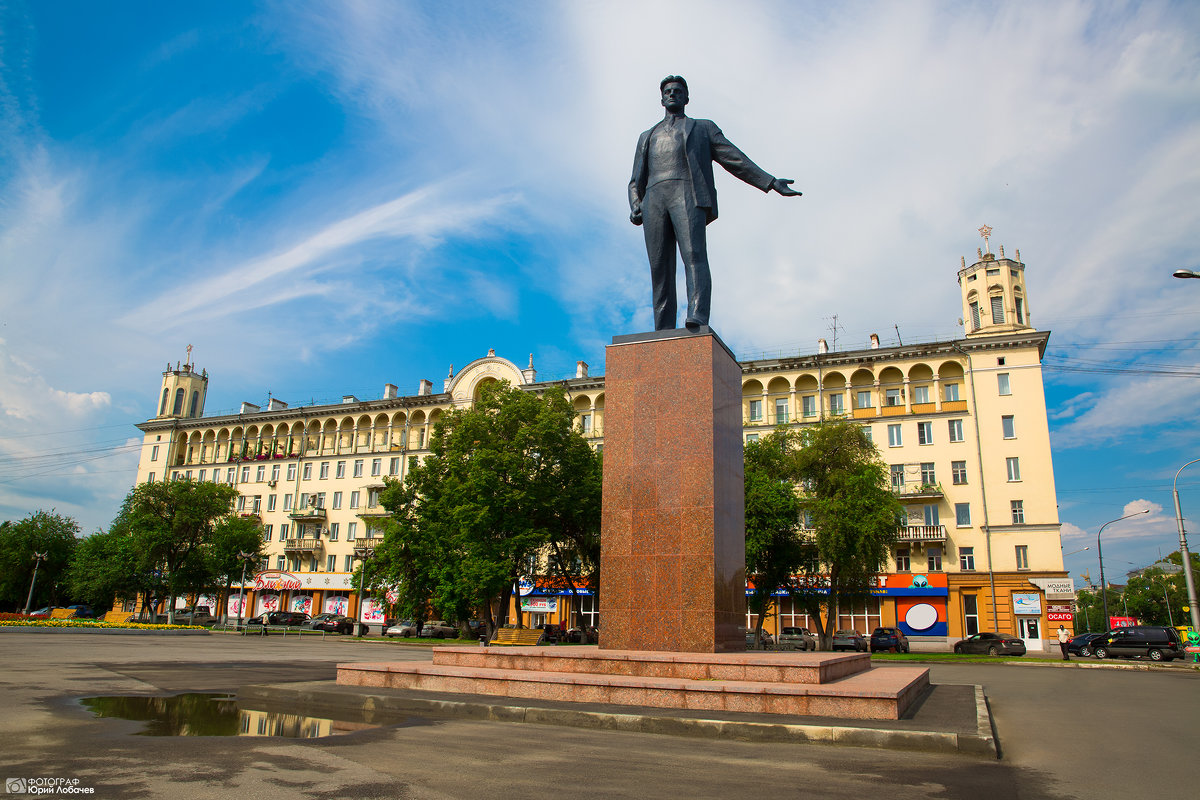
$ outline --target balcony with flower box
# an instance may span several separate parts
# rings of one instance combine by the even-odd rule
[[[944,492],[939,482],[931,484],[906,484],[898,486],[893,485],[892,491],[903,502],[922,502],[930,500],[941,500],[944,496]]]

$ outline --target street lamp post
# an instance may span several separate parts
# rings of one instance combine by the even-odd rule
[[[27,616],[30,612],[33,594],[40,563],[48,558],[48,552],[35,552],[32,554],[35,561],[35,568],[31,582],[31,585],[27,597],[27,602],[23,613]]]
[[[1149,513],[1149,509],[1142,510],[1107,522],[1102,525],[1097,534],[1097,545],[1099,558],[1102,595],[1104,610],[1104,621],[1107,631],[1109,624],[1109,611],[1107,601],[1106,583],[1104,575],[1104,570],[1101,540],[1101,535],[1105,527],[1116,522],[1124,520],[1142,514]]]
[[[246,570],[249,562],[254,558],[255,554],[243,551],[239,551],[238,556],[243,562],[241,581],[239,588],[239,605],[238,630],[241,630],[244,612],[245,601],[246,597],[245,580]]]
[[[1186,536],[1177,487],[1177,480],[1183,469],[1192,464],[1200,462],[1200,458],[1188,462],[1179,468],[1173,482],[1173,494],[1180,544],[1180,551],[1188,596],[1190,616],[1193,630],[1200,631],[1200,613],[1197,608],[1197,596],[1190,557],[1187,547]]]
[[[360,584],[358,596],[358,621],[357,636],[361,637],[363,634],[364,621],[363,620],[363,608],[365,585],[365,574],[368,562],[373,552],[372,548],[364,547],[356,547],[354,550],[354,555],[362,561],[362,569],[360,573]]]
[[[1174,277],[1183,279],[1192,278],[1200,278],[1200,272],[1184,269],[1178,269],[1173,272]]]
[[[1164,598],[1164,602],[1167,608],[1170,627],[1174,627],[1173,619],[1173,615],[1171,611],[1170,603],[1166,589],[1166,585],[1164,580],[1157,579],[1151,576],[1147,576],[1150,583],[1158,582],[1163,592]]]

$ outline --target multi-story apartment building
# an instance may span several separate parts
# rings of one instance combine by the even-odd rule
[[[1043,647],[1060,619],[1069,624],[1072,587],[1063,567],[1041,364],[1049,334],[1032,328],[1020,256],[1008,260],[1001,248],[958,270],[965,333],[962,339],[882,348],[875,336],[867,349],[831,353],[822,342],[815,354],[742,362],[744,430],[748,441],[779,425],[804,426],[833,416],[854,419],[866,429],[890,466],[892,485],[908,512],[887,573],[879,576],[870,603],[840,611],[839,627],[867,631],[878,625],[898,625],[911,636],[936,644],[988,629],[1019,635],[1033,648]],[[384,476],[401,477],[425,452],[433,423],[449,409],[471,403],[485,381],[503,380],[535,392],[552,385],[569,391],[581,431],[599,448],[603,443],[604,383],[580,361],[575,379],[539,383],[532,357],[525,369],[491,352],[445,378],[441,394],[423,379],[416,395],[400,396],[395,385],[386,383],[381,399],[363,401],[348,395],[341,402],[295,408],[275,399],[264,409],[246,402],[236,414],[203,416],[208,374],[180,363],[164,372],[159,415],[138,426],[146,435],[136,480],[191,479],[227,482],[239,488],[238,511],[261,518],[268,555],[246,592],[248,614],[271,608],[359,613],[370,622],[383,618],[371,597],[360,606],[350,577],[356,561],[376,540]],[[566,611],[552,580],[533,577],[523,588],[523,606],[539,622],[557,622]],[[765,627],[812,626],[800,607],[782,597]],[[597,623],[595,598],[586,597],[583,606],[584,624]]]

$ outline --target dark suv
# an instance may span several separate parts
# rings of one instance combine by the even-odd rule
[[[1153,661],[1169,661],[1184,656],[1183,644],[1176,629],[1164,626],[1132,626],[1110,630],[1092,643],[1092,649],[1096,657],[1102,659],[1112,657],[1147,657]]]
[[[247,620],[246,626],[298,626],[310,624],[311,620],[308,614],[300,612],[274,611]]]
[[[870,639],[870,649],[872,653],[880,651],[894,651],[898,653],[909,653],[909,643],[904,633],[897,628],[887,627],[879,627],[873,630]]]

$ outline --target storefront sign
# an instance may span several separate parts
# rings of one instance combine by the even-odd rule
[[[280,571],[265,571],[255,575],[255,582],[254,587],[257,592],[267,589],[276,590],[298,590],[302,588],[302,582],[292,573]]]
[[[538,597],[531,597],[521,599],[521,607],[522,611],[527,611],[545,613],[552,613],[557,611],[557,606],[558,602],[556,598]]]
[[[899,573],[887,575],[877,575],[868,580],[868,589],[872,596],[906,597],[948,597],[948,583],[946,574]],[[829,575],[802,575],[793,577],[794,590],[783,586],[771,594],[777,597],[785,597],[797,593],[825,595],[829,593]],[[746,592],[747,596],[752,595],[754,588],[753,583],[748,581]]]
[[[1054,599],[1074,599],[1075,593],[1074,585],[1071,579],[1067,578],[1029,578],[1029,582],[1041,589],[1047,600]]]
[[[1070,605],[1058,604],[1047,604],[1047,619],[1050,621],[1069,621],[1073,620],[1073,613]]]
[[[279,570],[268,570],[255,575],[253,584],[248,584],[246,588],[252,588],[256,591],[271,590],[275,591],[320,590],[340,590],[357,588],[353,585],[353,573],[307,572],[298,574]]]
[[[519,593],[521,597],[534,596],[569,596],[573,595],[586,596],[591,596],[595,593],[585,586],[575,586],[574,590],[567,584],[565,580],[546,576],[535,580],[525,579],[518,582]]]
[[[1109,618],[1110,624],[1110,628],[1132,627],[1138,624],[1137,618],[1131,617],[1118,617],[1114,616]]]
[[[1014,593],[1012,597],[1014,613],[1020,615],[1041,615],[1041,595],[1037,593]]]

